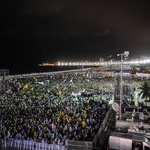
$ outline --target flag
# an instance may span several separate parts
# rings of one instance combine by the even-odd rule
[[[54,131],[55,130],[54,119],[52,119],[52,131]]]
[[[28,88],[28,84],[26,84],[23,86],[23,90]]]

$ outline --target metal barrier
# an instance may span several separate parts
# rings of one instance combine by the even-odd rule
[[[65,145],[50,144],[43,142],[37,142],[26,140],[10,139],[4,139],[6,140],[2,140],[2,148],[5,148],[10,147],[19,149],[24,150],[30,150],[28,149],[33,150],[67,150],[65,146]]]
[[[66,148],[69,150],[100,150],[100,148],[98,147],[93,147],[93,142],[87,141],[78,141],[70,140],[66,140]]]
[[[11,148],[15,148],[19,150],[19,149],[22,150],[99,150],[101,149],[97,147],[93,147],[93,142],[84,141],[80,141],[66,140],[66,141],[65,145],[50,144],[43,142],[35,142],[32,140],[27,140],[11,139],[5,139],[3,140],[2,141],[2,147],[3,149],[8,148],[6,149]]]

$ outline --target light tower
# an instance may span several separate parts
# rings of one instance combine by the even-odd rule
[[[123,58],[127,58],[129,54],[129,51],[126,51],[122,54],[118,54],[116,55],[121,57],[120,68],[120,106],[119,115],[119,119],[122,120],[122,107],[123,93],[123,84],[122,86],[123,80],[123,72],[122,74],[123,66]]]

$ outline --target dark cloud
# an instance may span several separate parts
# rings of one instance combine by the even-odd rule
[[[106,57],[120,51],[129,50],[132,56],[138,56],[142,54],[148,55],[150,46],[150,22],[149,17],[150,13],[149,8],[149,1],[147,0],[143,1],[139,0],[92,0],[94,1],[86,0],[57,0],[53,1],[45,0],[28,0],[24,1],[14,0],[15,1],[5,0],[2,3],[1,15],[2,13],[1,24],[1,33],[0,37],[3,44],[1,44],[1,49],[6,49],[2,57],[6,57],[10,54],[17,62],[25,62],[27,56],[29,63],[39,63],[46,60],[52,61],[63,60],[97,60],[101,57]]]

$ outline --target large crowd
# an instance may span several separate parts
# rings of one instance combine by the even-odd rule
[[[5,81],[5,86],[0,95],[0,106],[2,122],[2,138],[11,138],[27,140],[33,140],[39,142],[43,141],[52,144],[57,144],[64,145],[66,140],[85,141],[92,141],[94,138],[103,120],[106,115],[109,108],[109,101],[113,100],[113,95],[116,82],[115,83],[113,75],[108,76],[101,74],[98,76],[92,73],[83,72],[81,73],[60,73],[52,75],[47,75],[40,77],[12,78]],[[138,82],[134,82],[132,90],[139,83],[137,79],[135,80]],[[128,77],[126,78],[126,84],[129,84]]]

